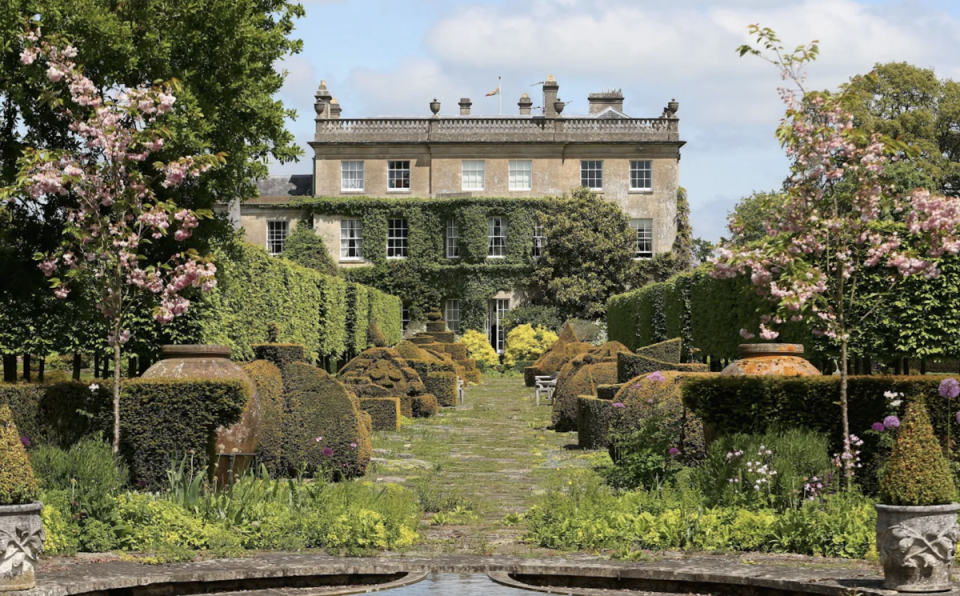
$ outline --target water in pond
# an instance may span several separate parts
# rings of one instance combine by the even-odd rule
[[[534,593],[529,591],[516,589],[497,584],[484,574],[468,574],[434,573],[422,581],[412,585],[383,592],[384,596],[516,596]]]

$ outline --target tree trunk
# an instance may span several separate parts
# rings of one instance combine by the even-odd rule
[[[926,375],[926,371],[927,369],[926,364],[926,360],[924,359],[920,359],[920,375]]]
[[[45,363],[45,356],[40,356],[38,364],[38,373],[37,378],[39,383],[44,383]]]
[[[17,358],[15,354],[3,354],[2,358],[3,368],[3,379],[5,383],[15,383],[17,379]]]
[[[94,378],[99,380],[100,376],[100,356],[99,352],[95,352],[93,356],[93,370]]]
[[[23,380],[28,383],[31,382],[31,354],[23,354]]]
[[[901,360],[900,358],[895,358],[893,362],[894,375],[898,376],[902,375]]]
[[[150,365],[150,358],[146,355],[141,355],[137,357],[138,363],[138,376],[142,376],[148,369]]]
[[[137,365],[137,361],[138,357],[136,355],[132,355],[128,357],[128,369],[127,378],[134,378],[138,376],[137,373],[138,368]]]
[[[844,445],[846,450],[852,450],[852,446],[848,445],[850,436],[848,414],[848,376],[847,372],[848,358],[848,341],[846,338],[846,333],[842,331],[841,350],[841,382],[840,391],[842,414],[842,428],[844,440]],[[852,488],[852,470],[850,466],[845,466],[845,473],[847,489],[849,492]]]
[[[109,355],[105,355],[103,359],[103,365],[101,373],[101,378],[106,379],[110,378],[110,371],[112,370],[111,363],[111,359]]]
[[[73,357],[72,372],[72,377],[74,381],[80,381],[82,361],[81,353],[75,353]]]
[[[114,348],[113,367],[114,371],[113,388],[113,452],[115,456],[119,453],[120,423],[120,391],[121,361],[121,346],[119,340],[114,342]],[[119,338],[119,333],[115,333],[114,337]]]

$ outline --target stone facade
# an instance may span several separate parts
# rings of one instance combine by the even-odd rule
[[[230,210],[233,221],[245,229],[248,241],[268,247],[268,221],[286,221],[290,233],[296,225],[300,211],[289,203],[297,196],[334,197],[366,196],[370,197],[457,198],[507,197],[534,198],[558,196],[581,187],[585,170],[602,171],[602,182],[593,190],[621,207],[649,236],[644,255],[669,251],[675,239],[680,150],[678,102],[671,101],[656,118],[632,118],[623,112],[624,95],[618,90],[608,90],[588,96],[589,114],[581,116],[565,114],[557,81],[551,76],[543,83],[542,106],[534,109],[534,101],[525,93],[519,98],[517,115],[489,116],[472,115],[470,98],[461,98],[455,115],[440,115],[441,105],[435,100],[428,105],[432,116],[341,119],[342,107],[322,81],[316,94],[313,175],[260,181],[261,197]],[[345,268],[369,265],[365,260],[340,258],[341,216],[329,215],[313,218],[314,231],[323,238],[332,257]],[[506,292],[489,298],[509,299],[511,308],[524,300],[520,293]]]

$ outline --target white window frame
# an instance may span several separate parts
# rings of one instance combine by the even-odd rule
[[[401,317],[402,331],[407,331],[410,325],[410,314],[409,305],[403,303],[401,313]]]
[[[409,230],[407,220],[400,218],[388,218],[387,241],[387,259],[405,259],[408,255],[408,246]]]
[[[507,254],[507,227],[506,218],[502,216],[493,216],[488,219],[488,258],[506,258]]]
[[[460,299],[447,299],[445,303],[444,315],[448,330],[453,332],[459,334],[460,330]]]
[[[365,187],[364,170],[364,162],[361,160],[341,160],[341,192],[358,193],[362,193]],[[355,185],[359,182],[359,186]]]
[[[532,160],[510,160],[508,164],[508,190],[513,191],[532,191]],[[519,184],[520,176],[524,176],[526,181],[526,185]]]
[[[388,192],[410,192],[412,183],[411,160],[388,160],[387,165]],[[405,181],[406,185],[395,186],[398,181],[402,182]]]
[[[340,219],[340,261],[359,261],[363,259],[362,252],[362,233],[363,231],[362,220],[358,219]],[[349,256],[351,251],[355,252],[355,255]],[[350,246],[352,242],[355,246]]]
[[[465,191],[483,191],[485,188],[485,160],[462,160],[461,173],[461,188]]]
[[[544,230],[544,227],[540,221],[534,221],[532,257],[535,259],[539,258],[543,256],[543,250],[546,244],[546,238]]]
[[[456,259],[460,258],[459,243],[459,235],[457,222],[453,217],[447,220],[446,226],[445,245],[446,257],[449,259]]]
[[[637,218],[630,220],[630,227],[634,230],[636,235],[635,254],[634,258],[635,260],[652,258],[654,253],[653,232],[653,218]]]
[[[505,350],[506,338],[506,334],[502,326],[502,322],[506,315],[511,309],[509,299],[495,299],[489,299],[486,325],[487,337],[495,351],[499,354],[503,354]],[[493,329],[495,323],[497,331],[497,336],[493,338]]]
[[[652,191],[653,186],[652,181],[653,177],[652,160],[630,160],[630,191]],[[638,186],[635,184],[638,180],[642,184],[647,184],[644,186]]]
[[[288,220],[267,220],[266,248],[271,256],[280,256],[284,253],[286,239],[289,237],[290,228]],[[274,249],[279,245],[279,251]],[[277,229],[274,229],[275,225]]]
[[[603,160],[581,160],[581,186],[584,186],[591,190],[602,191],[604,182],[604,164]],[[599,178],[599,186],[592,186],[597,180]]]

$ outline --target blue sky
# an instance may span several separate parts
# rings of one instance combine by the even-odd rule
[[[680,101],[680,131],[687,144],[682,150],[679,179],[689,192],[695,234],[714,241],[724,234],[725,216],[738,200],[754,191],[779,187],[788,166],[773,133],[784,110],[776,92],[781,81],[774,67],[756,58],[739,58],[733,49],[749,40],[745,27],[752,22],[775,29],[788,47],[819,39],[822,57],[808,69],[812,87],[834,87],[879,62],[904,61],[934,69],[940,77],[960,80],[960,35],[960,0],[673,0],[425,0],[303,0],[307,15],[298,22],[296,34],[304,40],[304,52],[287,58],[281,66],[290,74],[279,97],[300,116],[287,124],[306,152],[299,163],[271,166],[271,174],[309,173],[309,146],[313,128],[313,94],[322,78],[342,105],[344,118],[383,115],[429,115],[428,102],[436,96],[442,103],[441,113],[455,113],[459,97],[472,97],[474,113],[497,114],[497,98],[484,98],[503,76],[503,113],[516,113],[519,94],[536,90],[529,86],[553,73],[571,114],[586,112],[586,94],[609,87],[623,88],[626,113],[636,117],[657,117],[671,97]]]

